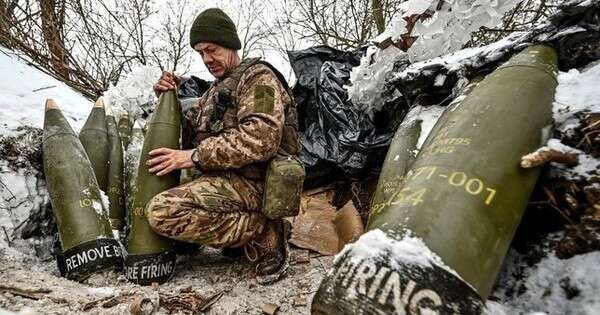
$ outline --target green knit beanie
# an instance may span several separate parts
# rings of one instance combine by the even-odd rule
[[[217,44],[223,47],[235,50],[241,49],[241,43],[237,34],[236,26],[227,14],[220,9],[216,8],[211,8],[202,12],[196,17],[190,30],[190,44],[193,48],[198,42],[208,42]]]

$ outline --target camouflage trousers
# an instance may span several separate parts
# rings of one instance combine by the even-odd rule
[[[263,183],[250,180],[230,172],[216,172],[202,175],[196,179],[156,195],[147,205],[146,212],[149,223],[158,234],[180,241],[195,243],[217,248],[241,246],[254,238],[263,231],[267,218],[260,212],[262,201]]]

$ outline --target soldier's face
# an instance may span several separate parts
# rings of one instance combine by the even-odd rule
[[[237,56],[237,52],[212,43],[205,43],[201,42],[194,46],[195,50],[199,53],[202,58],[204,63],[209,71],[214,77],[218,78],[222,77],[235,66],[235,60]]]

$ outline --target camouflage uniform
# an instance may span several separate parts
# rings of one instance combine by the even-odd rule
[[[184,146],[196,147],[200,150],[202,175],[191,181],[157,195],[149,203],[146,210],[149,223],[155,231],[162,235],[175,239],[219,248],[241,246],[261,233],[267,221],[261,210],[264,176],[269,160],[277,154],[294,155],[298,150],[296,110],[289,89],[278,78],[271,68],[254,58],[243,62],[226,77],[216,81],[200,100],[198,104],[186,113],[184,131]],[[235,105],[224,108],[221,104],[229,97]]]

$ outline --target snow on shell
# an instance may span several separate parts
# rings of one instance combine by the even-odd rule
[[[420,106],[416,106],[409,111],[404,120],[403,124],[409,123],[413,121],[420,120],[421,122],[421,129],[418,141],[417,142],[417,150],[421,149],[430,132],[433,128],[447,107],[439,106],[437,105],[427,106],[428,107]]]
[[[443,113],[446,108],[439,106],[428,106],[430,107],[424,108],[420,111],[418,115],[418,119],[422,120],[421,128],[421,132],[417,144],[417,149],[421,149],[423,145],[429,134]]]
[[[381,229],[376,229],[363,234],[358,241],[345,246],[341,252],[336,255],[337,260],[349,251],[353,254],[349,259],[357,259],[359,263],[364,259],[383,257],[386,251],[390,251],[395,260],[392,263],[400,262],[411,265],[416,265],[426,267],[430,267],[436,265],[459,277],[460,277],[456,272],[444,264],[440,257],[431,251],[420,238],[412,236],[408,234],[398,240],[390,238]]]

